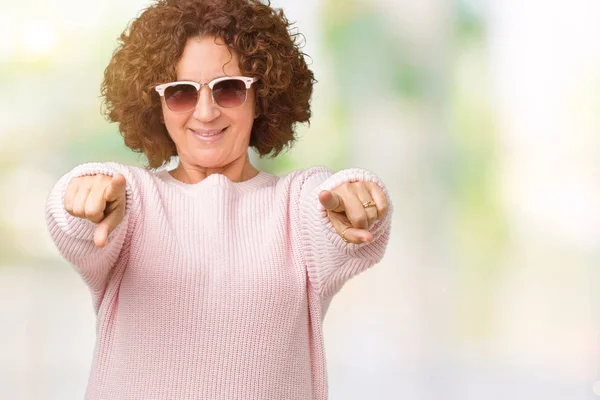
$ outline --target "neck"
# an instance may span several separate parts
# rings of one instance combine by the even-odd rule
[[[211,175],[217,173],[225,176],[233,182],[241,182],[253,178],[258,174],[258,170],[251,164],[247,156],[234,161],[234,162],[222,167],[210,168],[188,163],[180,158],[178,167],[171,171],[170,172],[171,175],[178,180],[190,184],[194,184],[199,182]]]

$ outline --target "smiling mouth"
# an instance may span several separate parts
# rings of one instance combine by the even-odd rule
[[[216,136],[224,132],[226,128],[225,128],[218,130],[195,130],[190,128],[191,131],[195,134],[201,137],[209,137]]]

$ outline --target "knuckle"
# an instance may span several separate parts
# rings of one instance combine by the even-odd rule
[[[352,188],[356,191],[362,191],[367,188],[366,187],[365,182],[359,181],[358,182],[354,182],[352,185]]]
[[[71,214],[72,215],[76,217],[84,218],[85,216],[84,209],[82,205],[78,204],[74,204],[72,207]]]
[[[388,213],[389,209],[388,205],[386,204],[381,206],[378,211],[381,216],[385,216]]]
[[[98,208],[94,207],[91,207],[87,208],[86,206],[85,213],[85,217],[90,220],[95,222],[99,220],[100,220],[103,215],[103,214]]]
[[[86,219],[92,222],[97,223],[101,221],[102,221],[102,216],[98,214],[94,213],[95,214],[88,214],[86,215]]]
[[[347,193],[348,192],[350,183],[345,183],[341,185],[340,185],[331,191],[341,196],[343,193]]]
[[[350,218],[353,223],[354,226],[365,226],[367,223],[368,222],[367,217],[364,213],[363,215],[358,215]]]

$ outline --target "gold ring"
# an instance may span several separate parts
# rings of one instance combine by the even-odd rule
[[[351,228],[349,227],[345,228],[341,234],[342,239],[347,243],[349,242],[347,238],[345,236],[346,231]]]
[[[363,208],[366,208],[376,206],[376,203],[375,202],[371,200],[371,201],[366,202],[362,203]]]

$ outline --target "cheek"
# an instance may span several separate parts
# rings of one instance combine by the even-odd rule
[[[245,113],[238,121],[241,130],[243,130],[244,136],[250,136],[252,128],[254,121],[254,116],[253,114],[249,112],[250,113]]]
[[[166,126],[167,130],[171,136],[177,135],[182,128],[185,124],[187,120],[187,116],[178,114],[168,113],[163,113],[163,117],[165,126]]]
[[[248,101],[247,108],[245,108],[242,119],[243,120],[243,124],[247,127],[247,129],[251,130],[253,124],[255,119],[257,116],[257,110],[255,102],[253,97],[252,96],[252,101]]]
[[[161,119],[163,123],[166,127],[170,134],[176,133],[176,129],[180,129],[182,124],[186,122],[189,116],[185,113],[174,113],[169,110],[166,106],[164,99],[161,103],[161,108],[162,112]]]

